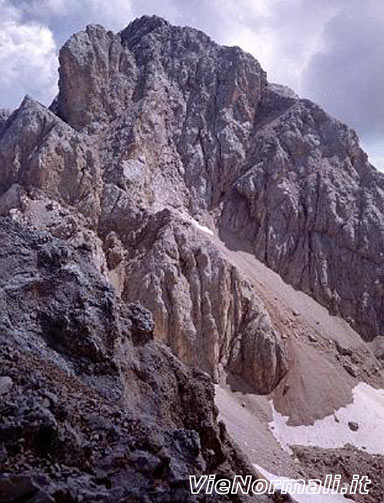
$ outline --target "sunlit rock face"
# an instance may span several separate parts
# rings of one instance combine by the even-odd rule
[[[70,38],[60,52],[60,91],[49,111],[29,97],[10,118],[0,141],[5,169],[2,178],[4,215],[15,206],[20,208],[16,218],[33,220],[33,225],[47,227],[58,236],[89,243],[97,267],[110,281],[125,301],[139,300],[152,311],[155,322],[155,336],[168,344],[184,362],[202,368],[218,381],[223,370],[235,372],[261,393],[271,391],[287,371],[286,351],[280,335],[273,327],[263,304],[237,271],[220,256],[204,235],[182,217],[193,213],[214,226],[217,206],[237,176],[235,167],[245,159],[247,144],[266,84],[266,78],[257,61],[237,48],[220,47],[202,33],[192,29],[173,27],[162,19],[145,17],[134,22],[116,36],[99,26],[91,26]]]
[[[223,370],[238,374],[261,393],[272,390],[288,370],[287,348],[250,283],[217,252],[208,235],[195,227],[184,216],[191,216],[225,236],[228,231],[250,246],[253,253],[285,279],[349,321],[368,340],[380,334],[383,318],[381,285],[383,218],[382,177],[369,165],[353,131],[332,118],[313,103],[303,100],[282,85],[268,84],[265,73],[255,59],[238,48],[220,47],[196,29],[174,27],[159,17],[142,17],[116,35],[97,25],[71,36],[60,52],[59,93],[49,111],[28,97],[15,113],[2,113],[0,148],[2,197],[0,207],[3,214],[13,211],[15,218],[46,228],[58,236],[89,243],[95,265],[126,302],[139,300],[154,313],[155,337],[167,343],[184,362],[199,367],[218,380]]]
[[[220,47],[200,31],[176,27],[157,17],[144,17],[133,22],[119,34],[115,35],[98,26],[91,26],[71,38],[61,51],[60,90],[57,105],[58,114],[76,129],[88,132],[102,128],[104,132],[103,161],[110,175],[122,186],[130,185],[130,194],[137,192],[144,206],[183,207],[194,214],[210,214],[224,231],[229,228],[249,241],[256,256],[282,275],[285,279],[349,321],[368,340],[382,333],[383,315],[382,305],[383,177],[370,166],[354,132],[309,101],[301,99],[286,87],[267,83],[266,74],[255,59],[237,48]]]

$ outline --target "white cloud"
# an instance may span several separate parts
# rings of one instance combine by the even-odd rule
[[[23,24],[20,20],[20,15],[18,11],[3,0],[0,0],[0,10],[1,14],[0,23],[0,96],[2,101],[0,106],[9,107],[16,107],[27,92],[48,105],[56,92],[57,68],[56,45],[51,31],[46,27],[38,23]]]
[[[256,57],[267,72],[270,81],[276,82],[288,85],[300,94],[303,90],[303,76],[309,63],[314,55],[320,50],[324,43],[323,37],[324,29],[328,20],[334,15],[335,7],[327,0],[323,0],[320,9],[317,0],[308,0],[304,2],[300,0],[244,0],[236,6],[241,6],[242,14],[236,28],[228,38],[229,43],[239,45]]]
[[[88,24],[98,23],[104,25],[107,29],[120,30],[131,21],[134,16],[132,9],[132,0],[13,0],[22,16],[24,20],[37,20],[50,28],[61,43],[73,33],[82,29]]]

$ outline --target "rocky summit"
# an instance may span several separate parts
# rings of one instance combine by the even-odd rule
[[[293,501],[289,495],[277,494],[265,496],[190,494],[189,475],[216,474],[224,479],[240,475],[320,478],[336,471],[347,485],[355,474],[374,476],[369,496],[354,495],[354,501],[372,503],[384,500],[384,485],[377,472],[384,464],[384,357],[384,176],[370,165],[354,131],[284,86],[269,83],[258,61],[238,47],[219,46],[201,31],[173,26],[161,18],[144,16],[115,34],[95,24],[72,36],[60,50],[59,93],[48,109],[27,95],[16,111],[0,110],[0,416],[0,503],[41,503],[251,501]]]

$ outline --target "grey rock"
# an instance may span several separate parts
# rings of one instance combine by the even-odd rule
[[[359,427],[358,423],[354,422],[348,422],[348,426],[350,429],[350,430],[355,432],[358,431]]]
[[[285,104],[279,113],[263,120],[254,132],[248,163],[225,198],[221,222],[222,229],[230,229],[250,242],[256,256],[281,275],[288,282],[311,295],[335,314],[339,314],[347,320],[368,340],[381,333],[383,320],[380,306],[383,293],[380,288],[383,265],[382,248],[384,202],[382,197],[383,175],[369,165],[366,154],[361,150],[355,133],[329,116],[317,106],[306,100],[296,100],[290,104]]]
[[[153,206],[185,208],[192,213],[204,213],[217,218],[222,232],[230,230],[251,243],[255,255],[296,287],[308,293],[329,309],[347,319],[368,340],[382,333],[381,286],[383,263],[381,244],[383,237],[383,176],[370,166],[354,132],[328,115],[319,107],[282,86],[267,83],[265,74],[255,59],[236,48],[220,47],[199,31],[175,27],[160,18],[143,16],[116,36],[99,26],[91,26],[70,39],[61,52],[60,91],[57,101],[58,115],[75,128],[97,136],[101,128],[103,136],[99,144],[101,163],[106,166],[100,223],[104,231],[137,228],[143,216],[141,209]]]
[[[2,194],[0,198],[0,215],[5,216],[9,215],[12,209],[22,209],[22,198],[23,190],[21,186],[17,184],[12,184],[7,191]]]
[[[94,218],[97,205],[97,178],[98,162],[93,148],[87,139],[79,135],[70,127],[31,97],[26,97],[20,106],[7,121],[7,127],[0,136],[0,164],[2,168],[0,180],[0,190],[2,194],[10,190],[13,185],[17,184],[29,191],[36,189],[44,191],[45,195],[65,204],[71,203],[76,204],[77,209],[91,220]]]
[[[340,354],[344,356],[352,356],[353,354],[353,350],[342,345],[338,342],[336,340],[336,348],[339,353]]]
[[[352,376],[354,377],[358,377],[360,375],[360,371],[358,367],[355,365],[349,363],[345,363],[343,366],[348,373]]]
[[[171,500],[176,485],[183,501],[195,501],[189,493],[187,473],[209,473],[219,466],[230,478],[234,473],[251,472],[251,468],[217,423],[217,410],[214,405],[214,389],[210,378],[200,371],[187,368],[164,346],[152,339],[153,323],[150,313],[138,304],[127,305],[117,298],[103,276],[94,267],[90,258],[91,252],[52,237],[47,242],[45,232],[33,230],[3,217],[0,221],[0,239],[3,247],[0,262],[1,291],[8,293],[1,297],[2,307],[0,318],[0,359],[2,371],[17,384],[9,388],[1,407],[8,412],[0,427],[0,442],[7,452],[1,468],[6,477],[0,478],[0,500],[42,502],[58,501],[115,502],[117,494],[125,501],[134,501],[133,493],[152,501],[159,501],[160,492],[167,501]],[[8,358],[10,349],[18,352],[18,361]]]
[[[95,24],[72,36],[60,51],[59,92],[49,110],[28,96],[14,113],[0,111],[0,214],[11,218],[1,218],[0,293],[0,346],[17,350],[18,357],[9,371],[17,385],[10,388],[12,412],[0,432],[18,474],[30,469],[24,451],[33,459],[34,473],[48,476],[42,488],[68,500],[139,501],[144,490],[150,501],[170,500],[192,501],[184,484],[187,474],[218,469],[247,471],[247,465],[216,421],[211,378],[218,381],[222,371],[241,377],[255,392],[270,393],[290,368],[287,346],[253,287],[218,251],[206,235],[191,224],[191,218],[219,231],[224,241],[235,236],[240,248],[245,248],[291,283],[352,324],[368,341],[383,334],[383,289],[384,178],[368,162],[354,132],[284,86],[269,83],[257,60],[235,47],[221,47],[197,30],[172,26],[161,18],[144,16],[116,35]],[[342,348],[338,357],[353,377],[359,376],[358,364],[344,362],[349,354]],[[39,390],[49,391],[57,400],[41,394]],[[21,375],[19,368],[25,368],[29,379]],[[153,486],[155,472],[161,484]],[[96,490],[91,477],[101,482]]]
[[[270,392],[287,371],[288,352],[261,302],[235,269],[231,268],[201,236],[197,237],[177,215],[190,213],[213,225],[217,222],[225,240],[228,230],[251,243],[254,253],[288,281],[307,292],[333,311],[351,320],[364,337],[371,338],[380,332],[380,247],[369,246],[364,254],[352,239],[359,225],[359,243],[380,232],[380,176],[369,166],[353,132],[308,101],[282,86],[267,83],[265,74],[256,60],[237,48],[220,47],[198,30],[174,27],[160,18],[144,16],[116,35],[99,26],[90,26],[67,41],[60,54],[60,92],[49,111],[29,97],[6,121],[7,126],[0,138],[0,160],[5,167],[0,180],[5,202],[16,186],[28,192],[26,200],[7,203],[3,207],[18,206],[17,220],[49,231],[52,235],[93,247],[93,262],[127,302],[139,300],[155,315],[154,337],[167,343],[184,362],[200,367],[218,380],[220,367],[239,374],[259,391]],[[364,281],[355,281],[347,268],[358,261]],[[43,197],[48,197],[50,209],[59,203],[59,209],[42,210]],[[59,321],[66,326],[80,323],[65,316]],[[361,221],[359,208],[367,212],[368,227]],[[52,333],[52,320],[46,319],[44,323]],[[355,211],[345,210],[351,203]]]
[[[2,132],[6,127],[7,121],[10,116],[11,116],[12,112],[11,110],[2,108],[0,110],[0,135]]]
[[[11,377],[7,376],[1,376],[0,379],[0,396],[5,394],[9,392],[13,385],[13,381]]]
[[[287,353],[281,337],[273,327],[263,304],[237,270],[223,259],[212,244],[191,226],[173,217],[169,211],[164,211],[153,216],[132,244],[132,255],[127,257],[126,278],[122,291],[123,299],[138,299],[154,314],[154,333],[156,338],[168,344],[177,356],[191,366],[197,366],[218,380],[220,367],[239,375],[254,389],[262,393],[269,393],[287,372]]]
[[[54,503],[55,500],[42,490],[33,480],[30,476],[17,475],[15,476],[0,476],[0,501],[4,503],[13,503],[16,501],[24,501],[27,503]]]

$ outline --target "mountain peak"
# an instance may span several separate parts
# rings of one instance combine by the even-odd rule
[[[266,76],[259,64],[253,57],[237,48],[219,47],[206,35],[198,30],[173,26],[158,16],[143,16],[129,24],[123,31],[116,35],[98,26],[88,26],[86,30],[72,37],[64,46],[60,52],[59,93],[57,106],[58,114],[73,127],[80,129],[92,123],[106,123],[121,115],[136,101],[147,96],[150,91],[162,89],[169,93],[171,87],[176,92],[185,95],[198,90],[200,94],[206,92],[212,97],[219,92],[223,104],[232,101],[235,107],[241,95],[247,109],[247,120],[251,120],[252,109],[256,107],[261,95],[261,90],[266,84]],[[243,106],[237,112],[243,114],[245,110]]]
[[[170,23],[163,18],[159,16],[155,15],[143,15],[142,17],[136,18],[131,22],[127,26],[127,27],[123,29],[120,33],[128,32],[137,32],[144,31],[148,32],[152,31],[161,27],[167,27],[171,26]]]
[[[121,31],[120,34],[122,41],[127,47],[131,48],[135,46],[142,38],[151,33],[162,29],[168,30],[172,27],[166,20],[158,16],[154,15],[152,16],[144,15],[143,17],[137,18],[127,25],[128,26]]]
[[[197,29],[189,27],[182,27],[173,25],[161,17],[155,15],[151,16],[145,15],[134,20],[124,29],[120,33],[124,44],[131,48],[135,46],[142,38],[151,33],[155,33],[158,35],[169,39],[176,35],[183,37],[184,36],[196,37],[205,43],[209,43],[213,44],[212,40],[203,32]]]

